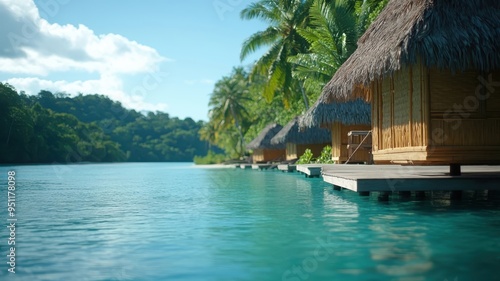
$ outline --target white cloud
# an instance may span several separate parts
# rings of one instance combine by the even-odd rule
[[[144,97],[139,97],[128,94],[124,91],[120,76],[125,75],[158,72],[160,63],[168,60],[160,55],[155,49],[130,40],[118,34],[110,34],[96,35],[94,31],[83,25],[62,25],[55,23],[51,23],[40,17],[40,12],[32,0],[0,0],[0,17],[2,21],[0,28],[0,37],[9,40],[0,40],[0,72],[12,77],[6,81],[14,86],[19,90],[23,90],[29,93],[36,93],[41,90],[62,91],[72,94],[79,93],[96,93],[108,95],[112,99],[120,101],[126,106],[141,110],[148,109],[163,110],[166,105],[152,105],[144,102]],[[96,80],[80,81],[52,81],[50,75],[57,72],[61,73],[84,72],[96,74],[101,78]],[[15,78],[20,75],[32,78]]]
[[[141,94],[129,95],[125,94],[122,89],[123,85],[122,80],[114,76],[106,76],[96,80],[74,81],[70,82],[62,80],[54,81],[37,78],[12,78],[5,81],[20,90],[24,91],[29,95],[37,94],[41,89],[56,92],[63,92],[73,96],[81,93],[84,94],[103,94],[114,100],[120,101],[125,108],[132,108],[141,111],[164,111],[167,109],[167,105],[163,103],[155,104],[151,104],[144,101],[144,96],[140,95]]]

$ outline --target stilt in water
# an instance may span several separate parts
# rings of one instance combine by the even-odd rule
[[[415,191],[415,197],[418,199],[425,199],[426,196],[425,191]]]
[[[450,176],[461,176],[461,165],[459,164],[450,164]]]
[[[390,193],[388,192],[379,192],[378,196],[378,200],[381,201],[388,201],[389,199],[389,197]]]
[[[411,191],[400,191],[399,194],[399,196],[403,198],[407,198],[411,197]]]
[[[456,190],[458,191],[451,191],[450,196],[450,200],[460,200],[462,198],[463,192],[460,190]]]
[[[488,190],[488,200],[500,200],[500,191],[498,190]]]
[[[341,191],[342,189],[342,187],[334,185],[333,188],[333,189],[337,191]]]
[[[370,192],[366,191],[357,192],[359,193],[359,196],[370,196]]]

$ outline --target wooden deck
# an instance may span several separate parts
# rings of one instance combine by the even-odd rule
[[[370,192],[375,191],[379,192],[404,191],[449,191],[472,190],[500,190],[500,166],[462,166],[462,176],[449,176],[449,166],[410,166],[388,165],[325,165],[322,171],[322,175],[325,182],[331,183],[335,186],[345,188],[357,192]]]
[[[252,168],[252,164],[240,164],[240,168],[243,169],[251,169]]]
[[[294,164],[280,164],[277,166],[278,170],[279,170],[283,172],[292,172],[296,171],[296,165]]]
[[[321,175],[322,167],[326,165],[316,164],[300,164],[298,165],[297,166],[297,171],[304,174],[305,176],[309,178],[314,177],[318,177]]]
[[[263,170],[268,169],[273,165],[269,164],[252,164],[252,169],[257,170]]]

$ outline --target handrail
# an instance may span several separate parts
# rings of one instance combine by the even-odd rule
[[[370,130],[363,139],[358,146],[347,160],[344,164],[348,164],[348,163],[358,150],[367,138],[372,132],[371,130]]]

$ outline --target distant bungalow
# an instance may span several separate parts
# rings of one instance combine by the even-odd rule
[[[263,129],[258,136],[247,145],[247,149],[253,150],[253,163],[263,163],[273,161],[280,161],[285,159],[285,144],[271,144],[271,140],[283,127],[278,124],[270,124]]]
[[[306,149],[310,149],[314,157],[320,156],[322,149],[331,143],[331,134],[327,129],[319,128],[306,128],[300,131],[299,130],[299,117],[296,117],[281,129],[271,140],[271,144],[280,145],[286,144],[286,160],[294,160],[303,155]]]
[[[325,88],[318,102],[323,103],[337,103],[361,98],[371,103],[373,142],[373,156],[376,163],[448,164],[459,173],[461,164],[500,164],[500,158],[500,42],[500,0],[457,0],[453,1],[415,0],[398,1],[392,0],[359,40],[357,49],[339,69]]]
[[[326,103],[319,100],[300,118],[300,127],[305,128],[325,127],[331,130],[332,159],[337,163],[345,163],[348,159],[351,163],[356,162],[370,162],[371,158],[370,149],[359,149],[349,160],[348,133],[352,131],[368,131],[371,129],[370,124],[370,104],[358,99],[353,101]]]

